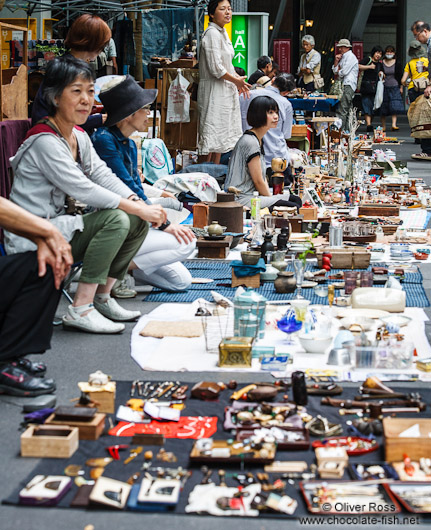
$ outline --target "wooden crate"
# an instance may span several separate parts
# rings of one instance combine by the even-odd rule
[[[64,426],[30,425],[21,436],[21,457],[51,458],[68,458],[72,456],[78,448],[79,444],[79,433],[77,427]]]
[[[307,134],[307,125],[292,125],[292,130],[291,137],[306,136]]]
[[[259,288],[260,286],[260,273],[251,276],[239,277],[236,276],[233,267],[232,269],[232,287],[236,287],[242,285],[253,288]]]
[[[318,214],[318,212],[317,207],[313,206],[314,207],[301,207],[299,210],[299,214],[302,215],[304,220],[317,220]]]
[[[403,461],[405,453],[413,461],[419,461],[420,458],[429,458],[431,451],[431,418],[418,419],[417,417],[411,418],[397,418],[385,417],[383,421],[385,456],[385,462]],[[420,433],[420,437],[401,437],[398,435],[416,424],[419,425]]]
[[[365,249],[357,248],[359,249],[343,248],[335,248],[325,247],[327,248],[320,249],[316,251],[316,255],[318,262],[318,267],[322,269],[322,257],[323,253],[332,253],[331,266],[334,269],[367,269],[370,263],[371,253]]]
[[[79,431],[79,440],[96,440],[100,437],[103,432],[105,426],[105,422],[106,414],[102,413],[96,413],[91,421],[87,422],[69,421],[61,421],[55,420],[55,413],[52,413],[47,419],[45,423],[47,425],[66,425],[72,427],[77,427]]]

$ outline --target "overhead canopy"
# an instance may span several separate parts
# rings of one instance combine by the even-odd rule
[[[23,0],[6,0],[3,7],[5,7],[12,11],[23,10],[30,14],[43,11],[62,12],[66,15],[71,15],[85,12],[100,13],[108,13],[115,12],[122,13],[126,11],[131,12],[136,12],[149,9],[172,8],[197,7],[205,7],[209,0],[162,0],[159,2],[155,0],[139,0],[122,2],[113,0],[99,0],[94,2],[90,2],[83,0],[53,0],[49,2],[45,0],[35,0],[30,2]]]

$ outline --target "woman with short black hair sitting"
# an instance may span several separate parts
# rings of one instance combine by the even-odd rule
[[[229,164],[228,173],[225,185],[225,191],[234,186],[240,192],[237,196],[237,200],[245,206],[251,207],[251,200],[255,191],[259,192],[262,208],[268,207],[272,212],[274,206],[300,207],[302,203],[301,198],[285,192],[281,195],[272,195],[265,177],[266,171],[266,165],[264,155],[264,136],[269,130],[277,127],[279,116],[279,108],[277,102],[269,96],[258,96],[250,104],[247,114],[247,122],[252,128],[246,131],[235,146]]]

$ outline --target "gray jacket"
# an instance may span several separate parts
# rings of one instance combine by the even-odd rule
[[[84,227],[82,216],[65,215],[66,194],[90,206],[101,209],[114,209],[118,207],[121,198],[127,198],[133,193],[107,166],[99,157],[93,147],[89,136],[79,129],[75,129],[80,157],[80,165],[75,161],[66,140],[51,132],[42,132],[29,137],[21,146],[11,161],[14,177],[10,200],[34,214],[50,220],[62,233],[67,241],[71,240],[76,230],[82,231]],[[36,245],[27,239],[5,231],[5,242],[8,255],[35,249]]]

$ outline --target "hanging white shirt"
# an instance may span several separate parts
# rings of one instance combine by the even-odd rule
[[[358,60],[351,50],[350,50],[344,54],[341,59],[337,66],[332,67],[334,73],[338,75],[344,86],[351,86],[354,91],[356,90],[359,70],[358,65]]]

